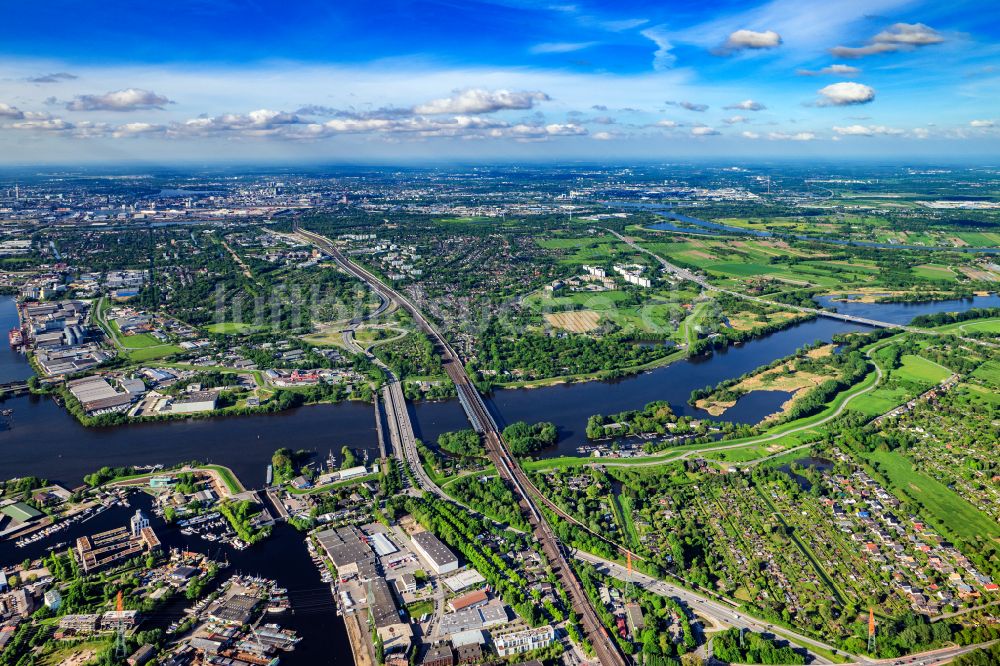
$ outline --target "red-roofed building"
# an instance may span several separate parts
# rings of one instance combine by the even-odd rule
[[[485,604],[488,600],[488,596],[485,588],[483,588],[452,599],[448,604],[452,611],[458,611],[476,607]]]

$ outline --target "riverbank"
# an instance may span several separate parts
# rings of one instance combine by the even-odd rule
[[[851,401],[877,387],[883,376],[882,368],[872,359],[873,370],[851,388],[839,394],[825,406],[823,410],[814,415],[775,426],[760,434],[707,445],[703,444],[683,445],[667,449],[654,455],[620,459],[598,458],[563,457],[523,462],[523,467],[530,471],[542,471],[547,469],[594,465],[627,467],[665,464],[688,458],[695,453],[701,454],[732,451],[771,443],[775,450],[764,452],[764,457],[774,457],[787,454],[796,449],[807,445],[823,434],[818,428],[842,414]],[[864,349],[871,359],[871,354],[902,335],[902,334],[873,343]],[[721,461],[747,463],[755,460],[730,461],[723,457]]]
[[[540,388],[593,381],[612,381],[663,367],[686,357],[686,353],[683,348],[678,348],[675,352],[647,363],[615,370],[561,376],[539,379],[497,383],[491,388],[498,389],[527,389]]]
[[[376,660],[368,634],[366,625],[363,627],[358,613],[350,613],[343,616],[344,623],[352,652],[355,666],[375,666]]]

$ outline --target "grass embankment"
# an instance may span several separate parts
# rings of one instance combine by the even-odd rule
[[[169,476],[179,473],[186,473],[202,471],[213,471],[217,473],[229,491],[233,494],[245,492],[246,488],[231,469],[221,465],[208,464],[193,466],[182,466],[167,468],[153,472],[146,471],[114,477],[101,484],[101,486],[130,485],[130,482],[146,479],[156,476]]]
[[[381,475],[374,473],[354,478],[314,487],[305,489],[287,488],[288,492],[295,494],[305,495],[318,493],[347,486],[359,484],[366,482],[379,480]]]
[[[236,494],[246,491],[246,489],[242,483],[228,467],[214,465],[203,465],[198,469],[203,469],[212,470],[219,474],[222,480],[231,493]]]

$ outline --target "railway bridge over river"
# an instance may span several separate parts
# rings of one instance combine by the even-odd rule
[[[512,486],[529,519],[534,535],[542,545],[554,572],[568,593],[575,611],[600,663],[606,666],[625,666],[628,662],[602,624],[571,567],[564,549],[536,505],[536,499],[544,503],[551,510],[553,506],[534,486],[511,454],[496,423],[458,356],[444,337],[407,298],[385,284],[368,270],[352,262],[328,239],[315,233],[297,227],[296,233],[326,253],[343,269],[365,283],[381,297],[392,302],[407,312],[434,343],[445,370],[456,386],[462,406],[474,427],[483,435],[487,451],[500,476]],[[391,431],[395,431],[394,442],[400,444],[419,479],[423,471],[413,447],[412,431],[401,388],[393,377],[385,392]]]

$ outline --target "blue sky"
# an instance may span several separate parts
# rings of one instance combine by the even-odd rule
[[[673,157],[866,157],[989,158],[1000,150],[1000,9],[991,2],[920,2],[911,0],[723,2],[529,2],[520,0],[395,2],[295,2],[184,0],[154,3],[48,1],[7,6],[0,36],[0,160],[9,163],[137,160],[240,160],[413,161],[447,159],[669,159]]]

